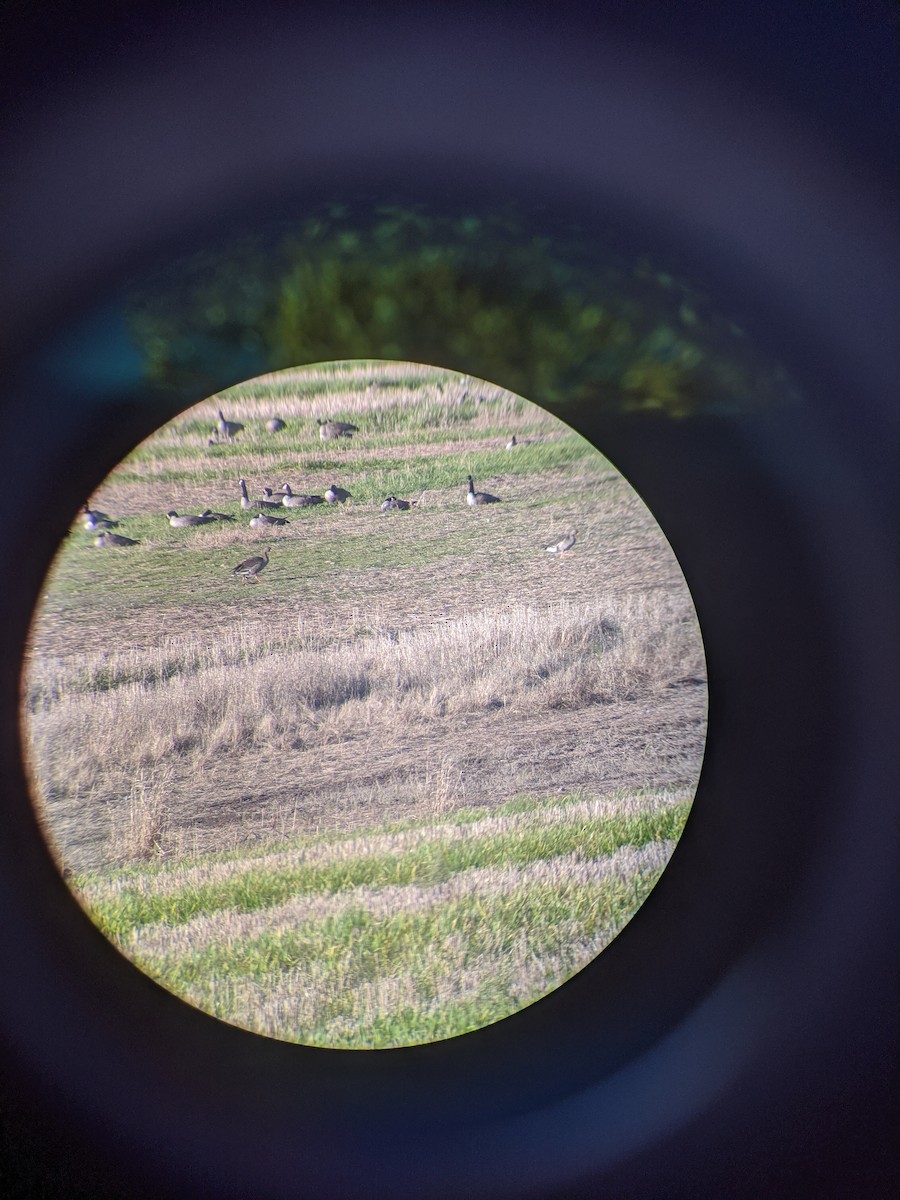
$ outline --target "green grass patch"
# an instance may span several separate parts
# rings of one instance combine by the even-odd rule
[[[470,868],[517,866],[578,851],[586,858],[607,855],[625,845],[640,846],[650,842],[678,838],[690,806],[686,803],[654,813],[566,824],[535,823],[505,835],[430,841],[399,854],[372,854],[278,870],[255,867],[227,880],[149,894],[127,887],[114,899],[91,902],[91,911],[98,924],[111,938],[125,939],[134,929],[157,923],[179,925],[202,915],[223,911],[252,912],[282,904],[292,897],[306,893],[331,894],[362,886],[374,888],[390,885],[434,885]]]

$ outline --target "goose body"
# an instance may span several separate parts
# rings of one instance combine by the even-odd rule
[[[240,504],[242,509],[246,510],[251,509],[276,509],[281,507],[281,503],[270,498],[272,494],[270,489],[265,489],[266,493],[266,498],[261,500],[250,500],[248,494],[245,480],[240,478],[239,483],[241,494]]]
[[[125,547],[139,545],[139,541],[125,537],[125,536],[107,532],[101,532],[95,540],[95,545],[101,548],[110,547]]]
[[[506,449],[511,450],[515,448],[518,444],[515,435],[513,435],[508,443],[507,442]]]
[[[98,513],[88,513],[83,522],[86,529],[92,532],[102,530],[107,530],[118,527],[118,522],[102,516]]]
[[[499,498],[488,493],[475,491],[472,474],[467,477],[468,488],[467,497],[467,502],[470,506],[491,504],[501,502]]]
[[[352,497],[350,492],[345,489],[339,487],[332,483],[326,492],[324,498],[330,504],[343,503]]]
[[[304,495],[294,494],[291,489],[289,484],[285,484],[282,505],[286,507],[309,507],[324,503],[324,497],[317,495]]]
[[[268,526],[284,526],[290,522],[285,518],[272,516],[265,512],[261,512],[250,519],[249,525],[255,528],[263,525]]]
[[[564,554],[570,551],[575,544],[577,535],[577,530],[573,530],[566,534],[563,539],[556,543],[545,547],[546,551],[551,553]]]
[[[217,512],[207,509],[201,514],[201,517],[216,521],[223,521],[232,522],[236,519],[232,516],[227,514]]]
[[[394,496],[389,496],[383,503],[381,507],[381,511],[404,511],[409,510],[411,506],[411,502],[400,499]]]
[[[273,417],[266,421],[266,430],[271,433],[278,433],[286,427],[285,421],[277,417]]]
[[[215,522],[216,518],[210,515],[180,515],[174,510],[170,510],[166,515],[172,527],[187,527],[203,525]]]
[[[351,438],[354,432],[358,432],[358,427],[353,424],[348,422],[330,421],[319,418],[317,418],[321,440],[329,440],[344,437]]]
[[[265,568],[269,561],[269,555],[270,547],[267,547],[264,551],[262,556],[255,556],[248,558],[240,563],[232,570],[232,574],[242,577],[245,581],[252,580],[256,582],[259,573]]]
[[[240,432],[244,429],[243,424],[237,422],[229,421],[225,419],[221,410],[218,410],[218,416],[217,431],[220,436],[230,441]]]
[[[111,519],[108,515],[98,510],[90,510],[86,502],[83,506],[82,512],[79,518],[82,524],[91,527],[88,522],[95,521],[110,521]]]

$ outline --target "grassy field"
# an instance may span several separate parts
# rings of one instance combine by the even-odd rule
[[[91,498],[138,546],[101,549],[76,520],[48,578],[23,675],[23,728],[40,821],[77,895],[117,946],[155,978],[209,1012],[272,1036],[323,1045],[379,1048],[449,1036],[510,1014],[568,977],[608,943],[654,885],[684,824],[702,758],[707,710],[703,650],[690,597],[671,550],[641,500],[594,448],[543,410],[484,382],[417,365],[354,363],[296,370],[244,384],[185,413],[132,452]],[[238,501],[241,476],[256,499],[264,486],[323,494],[332,482],[353,493],[348,503],[282,511],[289,525],[254,529]],[[193,528],[172,528],[162,514],[172,508],[183,514],[212,509],[236,519]],[[255,584],[232,575],[235,564],[269,546],[271,559]],[[353,421],[354,438],[321,441],[316,418]],[[503,502],[471,509],[465,502],[467,474]],[[245,427],[232,441],[212,441],[218,408]],[[575,550],[560,558],[543,548],[577,527]],[[387,495],[418,501],[408,512],[381,512]],[[277,414],[288,428],[269,434],[265,420]]]

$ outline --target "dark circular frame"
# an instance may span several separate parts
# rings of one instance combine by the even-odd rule
[[[290,61],[301,86],[271,85],[271,109],[240,108],[243,84],[218,116],[212,89],[195,77],[198,24],[167,8],[129,29],[91,26],[111,90],[90,86],[85,71],[43,98],[17,74],[26,102],[8,160],[6,331],[0,426],[9,496],[54,483],[39,523],[8,521],[0,533],[8,575],[0,656],[4,817],[1,878],[4,1154],[23,1196],[35,1180],[63,1195],[327,1197],[887,1195],[892,1181],[895,901],[892,839],[896,712],[896,563],[891,547],[892,456],[897,440],[891,322],[896,244],[882,162],[867,144],[855,170],[836,162],[816,127],[749,104],[717,69],[700,83],[686,43],[648,72],[641,51],[653,41],[620,14],[605,26],[576,5],[560,34],[539,5],[524,10],[518,31],[489,10],[464,27],[439,15],[418,24],[391,7],[371,22],[312,8],[300,18],[269,4],[249,25],[236,6],[213,37],[220,80],[265,65],[277,81]],[[257,213],[264,220],[279,189],[299,198],[402,178],[405,194],[474,174],[516,190],[543,186],[552,168],[551,204],[590,213],[606,231],[607,196],[627,204],[709,282],[724,309],[744,313],[760,347],[787,366],[805,401],[788,412],[641,424],[582,407],[563,416],[607,455],[648,502],[679,557],[699,615],[709,666],[709,742],[693,813],[662,879],[619,939],[557,992],[500,1023],[447,1042],[369,1054],[288,1046],[227,1026],[178,1001],[117,954],[73,900],[38,832],[22,767],[18,728],[20,654],[43,576],[78,504],[138,440],[200,397],[126,386],[111,324],[83,325],[121,285]],[[239,381],[211,362],[209,392]],[[690,175],[718,147],[721,171]],[[457,70],[456,95],[427,85]],[[417,329],[409,327],[402,357],[417,360]],[[623,127],[645,138],[639,154],[624,146]],[[323,52],[341,46],[333,74],[323,71]],[[746,136],[723,139],[721,112]],[[145,68],[149,90],[128,86]]]

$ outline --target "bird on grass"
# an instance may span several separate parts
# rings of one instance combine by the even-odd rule
[[[468,474],[467,479],[468,485],[467,502],[470,506],[491,504],[501,502],[499,498],[488,493],[482,492],[476,492],[474,488],[473,476]]]
[[[201,514],[201,517],[216,521],[221,521],[234,522],[235,518],[233,516],[217,512],[207,509]]]
[[[282,419],[278,417],[273,417],[266,421],[266,430],[271,433],[278,433],[286,427],[286,422]]]
[[[571,551],[575,544],[577,535],[577,530],[573,530],[566,534],[563,539],[556,543],[545,547],[547,552],[563,555]]]
[[[266,567],[269,561],[269,552],[272,547],[266,547],[262,556],[252,556],[237,565],[231,573],[242,578],[245,582],[250,581],[257,582],[259,573]]]
[[[218,410],[218,414],[217,431],[219,436],[229,441],[233,440],[236,435],[244,429],[243,424],[231,421],[225,419],[221,410]]]
[[[93,532],[103,530],[107,530],[118,527],[118,522],[92,512],[87,514],[83,522],[84,526],[88,531]]]
[[[261,526],[284,526],[290,522],[285,518],[272,516],[267,513],[262,512],[251,518],[249,525],[255,528]]]
[[[100,548],[113,547],[125,547],[138,545],[139,542],[124,536],[108,532],[101,532],[95,540],[95,545]]]
[[[330,504],[343,503],[352,497],[350,492],[332,483],[326,492],[324,498]]]
[[[508,443],[507,442],[506,449],[509,450],[513,449],[518,445],[517,440],[515,435],[513,435]]]
[[[381,507],[381,511],[406,511],[410,509],[412,502],[400,499],[392,495],[386,498]]]
[[[282,505],[286,507],[310,507],[324,503],[324,498],[319,495],[302,495],[293,493],[289,484],[285,484]]]
[[[317,423],[319,427],[320,438],[323,440],[330,440],[343,437],[352,438],[353,433],[358,432],[358,427],[351,423],[347,422],[332,421],[317,418]]]
[[[166,515],[172,527],[186,527],[197,526],[213,523],[218,519],[210,515],[180,515],[174,510],[170,510]]]
[[[90,528],[96,527],[90,523],[92,522],[112,521],[109,515],[97,510],[91,510],[86,502],[83,506],[82,512],[79,517],[81,523]]]
[[[281,501],[276,501],[271,499],[271,489],[266,489],[267,495],[267,499],[257,500],[250,500],[247,491],[246,482],[243,478],[238,481],[241,493],[241,508],[245,510],[253,508],[260,509],[275,509],[281,507]]]

